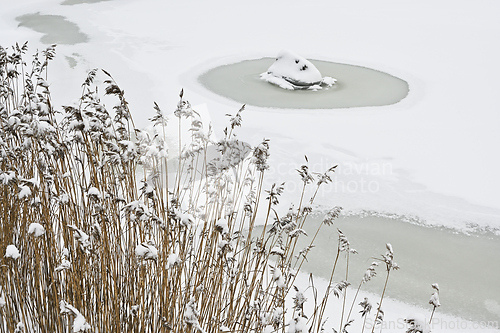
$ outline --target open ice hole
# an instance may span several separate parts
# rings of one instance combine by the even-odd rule
[[[406,81],[384,72],[360,66],[317,60],[309,60],[320,73],[308,73],[307,80],[303,79],[294,83],[306,84],[311,86],[317,83],[317,79],[326,77],[335,78],[337,82],[329,87],[327,83],[322,85],[322,89],[283,89],[275,84],[271,84],[262,79],[261,74],[266,73],[273,69],[276,58],[262,58],[242,61],[217,67],[209,70],[199,76],[198,81],[206,88],[216,94],[239,103],[261,107],[295,109],[327,109],[389,105],[397,103],[406,97],[409,92],[409,86]],[[277,78],[282,74],[279,70]]]

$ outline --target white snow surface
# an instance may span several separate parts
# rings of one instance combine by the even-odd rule
[[[21,255],[19,251],[16,246],[11,244],[6,247],[6,251],[4,257],[7,258],[17,259],[21,257]]]
[[[125,92],[137,125],[146,126],[154,113],[152,104],[155,100],[162,109],[174,111],[181,87],[193,105],[205,103],[216,133],[220,133],[227,124],[226,113],[233,114],[242,106],[210,92],[197,83],[198,75],[213,67],[243,60],[274,56],[282,49],[290,49],[308,59],[317,59],[363,66],[386,72],[406,80],[410,87],[409,96],[399,103],[387,106],[328,110],[281,110],[247,106],[243,116],[243,127],[238,131],[240,139],[256,146],[264,137],[271,140],[271,169],[268,173],[268,183],[287,181],[287,190],[296,190],[297,178],[294,171],[303,163],[306,154],[315,172],[339,163],[335,187],[325,188],[317,202],[325,206],[340,205],[347,210],[371,210],[419,217],[428,223],[465,229],[471,226],[500,228],[500,176],[497,172],[500,166],[497,144],[500,140],[500,115],[496,96],[500,83],[492,73],[500,73],[500,50],[496,42],[500,29],[496,14],[500,9],[500,3],[491,0],[467,1],[420,1],[416,2],[384,0],[376,3],[365,0],[350,2],[316,0],[305,6],[298,1],[269,3],[262,0],[235,4],[222,0],[196,4],[163,2],[158,0],[130,1],[107,1],[63,7],[58,0],[22,0],[11,4],[0,12],[0,38],[3,46],[29,40],[31,51],[45,48],[39,41],[42,34],[18,25],[15,17],[29,13],[62,15],[79,25],[81,31],[89,36],[90,42],[72,45],[59,45],[48,82],[56,103],[68,105],[80,95],[80,86],[90,68],[101,67],[110,72]],[[290,22],[300,22],[301,27],[315,27],[320,22],[335,22],[336,29],[290,29]],[[272,19],[261,25],[263,11]],[[293,195],[280,202],[297,200]],[[70,67],[69,59],[76,62],[76,66]]]
[[[292,79],[292,80],[310,84],[320,82],[322,78],[321,74],[317,68],[308,60],[288,50],[281,50],[278,54],[275,62],[271,65],[267,71],[267,73],[273,74],[274,76]]]

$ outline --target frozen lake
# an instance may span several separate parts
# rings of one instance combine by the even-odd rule
[[[241,103],[262,107],[297,109],[325,109],[388,105],[396,103],[406,97],[409,91],[408,83],[403,80],[382,72],[364,67],[317,60],[310,60],[323,75],[337,79],[337,83],[331,87],[316,91],[306,90],[286,90],[270,84],[260,79],[259,75],[267,70],[274,61],[274,58],[264,58],[260,59],[248,60],[214,68],[202,74],[199,78],[200,83],[212,92]]]
[[[466,235],[449,229],[423,226],[406,222],[400,219],[371,216],[351,216],[339,218],[332,227],[324,226],[314,242],[315,245],[303,267],[307,271],[325,279],[329,279],[337,250],[337,227],[344,233],[358,254],[350,256],[349,269],[349,280],[356,289],[364,273],[373,261],[373,257],[379,257],[386,252],[385,243],[391,243],[394,249],[395,260],[402,269],[391,273],[387,293],[389,297],[422,307],[424,312],[430,308],[428,303],[432,290],[430,285],[437,282],[440,286],[440,298],[442,305],[437,311],[449,314],[470,320],[485,321],[496,321],[500,315],[500,305],[496,286],[500,280],[500,265],[498,265],[498,255],[500,251],[500,236],[488,233]],[[308,245],[322,220],[320,215],[307,220],[304,228],[310,236],[299,238],[298,251]],[[383,266],[378,266],[376,278],[363,285],[362,289],[379,294],[383,288],[385,275]],[[342,281],[345,276],[345,259],[338,262],[335,281]],[[488,274],[480,273],[486,269]]]
[[[71,44],[84,43],[88,41],[88,36],[81,32],[79,28],[75,23],[68,21],[65,17],[57,15],[43,15],[39,13],[28,14],[17,17],[16,20],[20,22],[18,26],[30,28],[45,35],[41,37],[41,41],[46,44]]]

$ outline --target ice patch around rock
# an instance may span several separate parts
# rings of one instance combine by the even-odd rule
[[[323,77],[317,68],[308,60],[288,50],[282,50],[278,55],[275,62],[270,66],[268,70],[260,75],[261,79],[278,86],[283,89],[290,90],[314,90],[314,91],[333,86],[337,80],[331,77]]]

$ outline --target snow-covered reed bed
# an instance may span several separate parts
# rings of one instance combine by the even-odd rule
[[[328,185],[335,166],[321,174],[311,174],[306,162],[298,171],[297,181],[304,188],[294,208],[282,217],[277,212],[283,185],[262,188],[270,150],[267,139],[254,148],[239,141],[235,133],[241,124],[243,107],[231,117],[221,140],[213,141],[182,92],[171,125],[155,102],[156,115],[151,119],[153,130],[147,132],[135,128],[123,91],[105,70],[92,70],[82,85],[82,94],[77,105],[58,108],[50,97],[49,62],[55,55],[54,45],[35,55],[29,67],[24,60],[27,44],[6,49],[0,47],[0,236],[0,332],[197,332],[322,332],[327,318],[335,316],[338,330],[348,329],[353,320],[383,320],[381,307],[362,302],[361,319],[353,308],[359,300],[346,304],[343,294],[349,282],[335,272],[337,265],[348,265],[349,255],[355,252],[344,234],[339,229],[336,258],[327,290],[319,291],[313,286],[294,286],[296,277],[308,255],[314,255],[314,235],[308,245],[294,257],[298,238],[304,236],[304,228],[319,187]],[[399,267],[393,261],[394,252],[388,243],[386,254],[377,258],[361,279],[360,287],[371,279],[377,268],[385,280],[380,306],[390,273]],[[182,127],[184,121],[190,124],[190,140],[178,139],[179,156],[170,164],[165,138],[170,126]],[[327,302],[332,294],[341,300],[343,309],[337,314],[325,313]],[[334,207],[314,233],[332,225],[341,210]],[[252,233],[258,218],[271,232]],[[217,146],[218,156],[209,160],[206,152],[211,145]],[[305,194],[310,187],[314,194],[309,199]],[[103,100],[114,106],[109,110]],[[312,296],[306,301],[305,290]],[[417,322],[409,317],[412,326]]]

